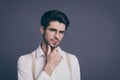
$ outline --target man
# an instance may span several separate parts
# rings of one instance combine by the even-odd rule
[[[79,63],[77,57],[62,50],[61,49],[59,46],[59,45],[62,40],[64,36],[65,32],[67,29],[69,25],[69,21],[67,17],[63,12],[56,10],[51,10],[46,12],[45,12],[42,17],[41,20],[40,33],[42,34],[43,38],[43,40],[40,46],[34,51],[32,53],[21,56],[18,60],[18,80],[80,80],[80,72]]]

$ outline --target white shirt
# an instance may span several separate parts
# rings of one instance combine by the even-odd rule
[[[61,47],[58,47],[58,51],[61,56],[63,57],[62,60],[56,67],[52,73],[50,77],[46,72],[45,72],[42,70],[46,62],[46,58],[45,55],[42,50],[40,46],[36,49],[36,50],[32,52],[35,56],[36,60],[35,64],[36,62],[35,69],[35,80],[71,80],[70,71],[68,67],[68,65],[66,57],[66,52],[63,51],[59,48]],[[17,69],[18,73],[18,80],[33,80],[32,67],[32,59],[30,55],[28,54],[24,55],[22,55],[18,60],[17,68],[19,69]],[[81,76],[80,73],[80,68],[78,60],[76,56],[71,54],[69,54],[71,63],[72,80],[80,80]]]

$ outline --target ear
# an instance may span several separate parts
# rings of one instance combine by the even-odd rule
[[[40,33],[43,34],[44,34],[44,27],[42,26],[40,26]]]

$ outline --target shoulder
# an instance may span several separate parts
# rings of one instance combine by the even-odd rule
[[[31,69],[32,61],[31,54],[34,54],[34,52],[30,53],[24,55],[21,55],[18,59],[17,63],[17,67],[18,71],[26,72],[26,71],[30,71]],[[26,69],[27,69],[28,70],[26,70]]]
[[[68,53],[64,53],[69,56],[69,61],[70,59],[71,66],[74,72],[76,70],[74,69],[79,69],[80,66],[79,61],[76,55]],[[66,58],[67,58],[67,57],[66,56]],[[74,64],[74,65],[73,66],[73,64]]]
[[[30,62],[31,60],[31,54],[34,54],[34,50],[32,53],[24,54],[26,55],[21,55],[18,59],[18,64],[24,63],[25,64]]]
[[[65,55],[68,55],[72,63],[78,63],[78,59],[76,55],[66,52],[65,51]]]

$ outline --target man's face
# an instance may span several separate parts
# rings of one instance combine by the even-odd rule
[[[57,21],[52,21],[49,23],[49,27],[48,25],[46,29],[43,33],[43,36],[45,44],[48,45],[49,45],[53,48],[57,47],[60,43],[64,36],[65,30],[65,24],[61,23]]]

